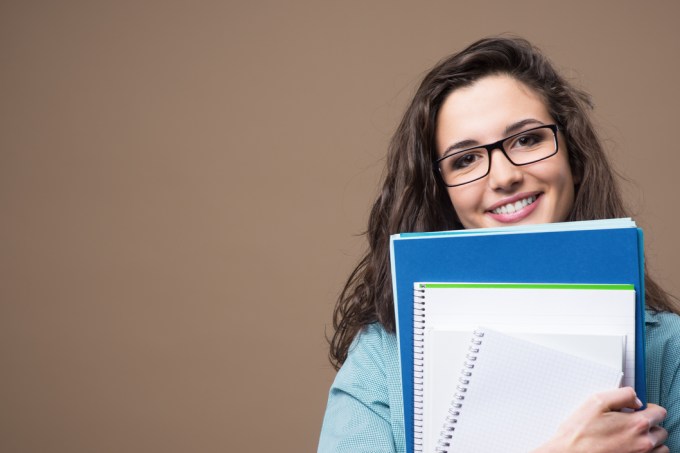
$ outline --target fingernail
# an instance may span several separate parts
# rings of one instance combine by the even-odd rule
[[[636,402],[639,407],[642,406],[642,403],[640,399],[636,397]]]

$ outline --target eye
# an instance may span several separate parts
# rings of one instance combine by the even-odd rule
[[[466,151],[456,155],[451,158],[451,167],[452,171],[469,169],[471,167],[478,165],[480,161],[484,159],[486,154],[484,149],[475,149],[473,150]]]
[[[541,127],[536,129],[527,131],[509,139],[504,144],[505,150],[520,151],[532,151],[540,149],[552,143],[552,133],[549,129]]]
[[[542,139],[538,134],[526,134],[520,136],[516,138],[514,145],[516,147],[530,147],[535,145],[541,143]]]

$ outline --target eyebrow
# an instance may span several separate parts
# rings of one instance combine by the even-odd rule
[[[536,125],[538,126],[546,124],[537,119],[531,118],[527,118],[508,125],[504,131],[504,137],[508,136],[521,131],[525,127],[528,125]],[[455,143],[447,148],[442,155],[443,157],[451,153],[450,152],[470,148],[481,144],[475,140],[467,139]]]

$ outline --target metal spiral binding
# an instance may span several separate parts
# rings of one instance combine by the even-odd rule
[[[424,349],[425,309],[425,290],[423,286],[416,284],[414,287],[414,309],[413,318],[414,322],[413,331],[414,365],[413,389],[414,407],[414,452],[423,452],[423,389]]]
[[[455,393],[439,438],[438,444],[435,450],[439,453],[448,453],[450,450],[451,440],[462,409],[468,387],[475,365],[484,333],[479,330],[475,330],[469,346],[465,361],[458,380]]]

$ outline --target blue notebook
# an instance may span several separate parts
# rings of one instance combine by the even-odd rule
[[[551,224],[479,230],[465,230],[435,233],[408,233],[391,236],[392,274],[403,391],[407,449],[412,452],[414,446],[413,425],[413,367],[413,284],[417,282],[544,283],[605,284],[633,284],[636,295],[636,391],[641,401],[646,402],[646,392],[644,348],[644,281],[643,240],[642,231],[629,219],[608,220]]]

